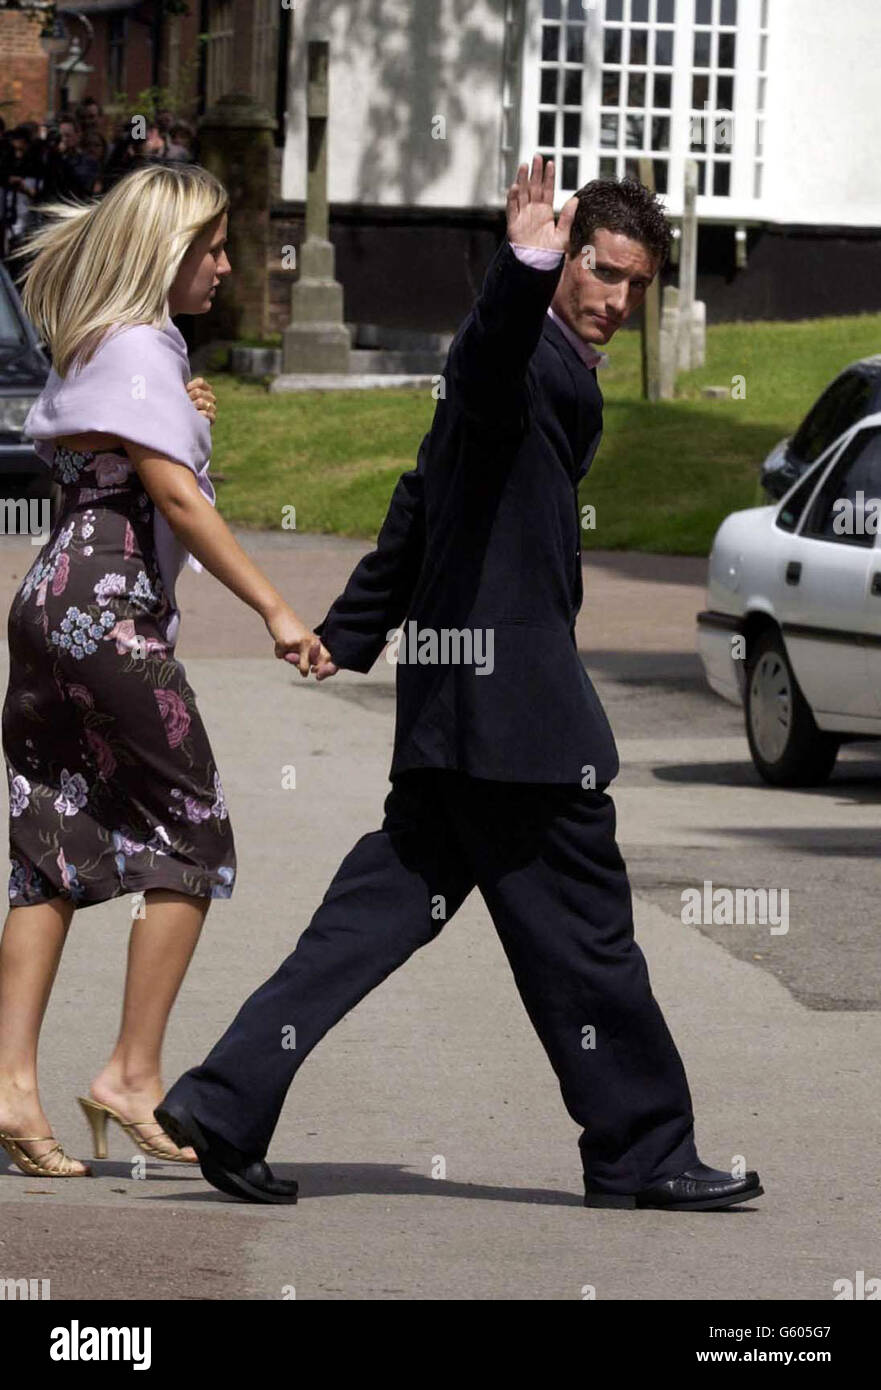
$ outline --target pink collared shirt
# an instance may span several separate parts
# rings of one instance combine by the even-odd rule
[[[549,306],[547,312],[576,350],[588,368],[594,368],[606,360],[605,355],[599,352],[579,337],[569,325]],[[564,253],[541,248],[523,246],[516,243],[511,243],[512,249],[520,261],[537,269],[547,270],[555,268]]]

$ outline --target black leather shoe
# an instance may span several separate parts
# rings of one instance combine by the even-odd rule
[[[757,1171],[749,1171],[742,1177],[734,1179],[729,1172],[713,1169],[700,1162],[678,1175],[634,1194],[615,1194],[591,1189],[586,1178],[584,1205],[588,1207],[627,1208],[651,1208],[675,1211],[712,1210],[739,1204],[762,1195],[764,1190],[760,1185]]]
[[[255,1203],[278,1204],[296,1204],[299,1184],[295,1181],[276,1178],[263,1159],[250,1157],[199,1122],[177,1102],[163,1101],[153,1112],[156,1119],[179,1147],[190,1145],[197,1153],[202,1173],[207,1182],[226,1194]]]

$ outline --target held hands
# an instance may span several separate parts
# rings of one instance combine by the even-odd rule
[[[210,384],[201,376],[188,381],[186,388],[191,400],[198,412],[206,417],[213,426],[216,416],[216,398]]]
[[[525,163],[519,167],[516,181],[509,188],[507,198],[507,236],[509,241],[526,246],[561,252],[568,251],[572,222],[579,203],[575,195],[567,201],[555,223],[553,205],[555,177],[554,162],[550,159],[545,167],[542,156],[535,154],[530,174]]]
[[[331,661],[330,654],[321,642],[319,637],[308,628],[288,605],[283,604],[265,618],[267,629],[274,640],[276,657],[298,666],[301,676],[307,678],[311,670],[319,680],[336,673],[338,668]]]

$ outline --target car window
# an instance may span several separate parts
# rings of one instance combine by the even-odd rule
[[[835,439],[866,413],[876,388],[874,376],[855,371],[846,373],[830,385],[812,409],[793,438],[791,452],[794,457],[808,463],[814,462]]]
[[[23,344],[27,341],[25,330],[20,317],[13,306],[3,281],[0,279],[0,342],[6,343]]]
[[[881,509],[881,427],[859,431],[848,445],[822,484],[806,518],[803,534],[829,540],[869,547],[874,546]]]
[[[799,484],[788,496],[778,512],[776,519],[776,525],[781,529],[792,532],[796,529],[806,506],[816,486],[818,479],[817,469],[811,468],[802,478]]]

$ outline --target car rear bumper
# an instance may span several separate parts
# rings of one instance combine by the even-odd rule
[[[745,684],[745,661],[734,656],[732,638],[745,635],[745,624],[740,616],[709,610],[697,614],[697,647],[708,683],[713,690],[724,698],[735,704],[742,704]]]

